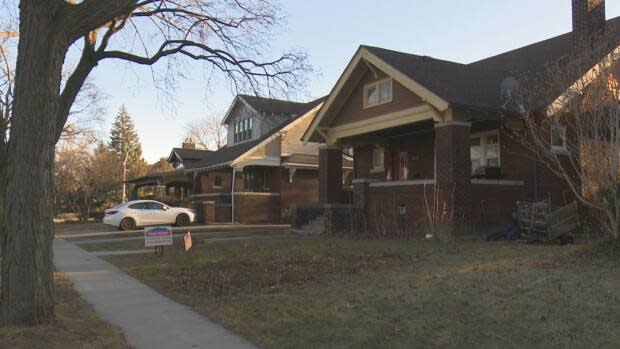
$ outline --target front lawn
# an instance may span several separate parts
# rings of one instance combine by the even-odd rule
[[[54,273],[55,319],[49,324],[32,327],[0,327],[0,348],[13,348],[17,349],[40,348],[64,349],[69,348],[113,349],[130,348],[120,330],[100,319],[95,312],[77,293],[73,288],[71,282],[66,279],[62,273]]]
[[[421,241],[348,240],[322,237],[304,237],[246,241],[229,241],[196,247],[190,262],[178,248],[169,249],[165,256],[141,255],[105,257],[125,271],[172,298],[191,307],[260,345],[269,348],[316,348],[320,347],[385,348],[617,348],[620,340],[620,264],[614,256],[593,257],[593,245],[551,246],[463,241],[450,245]]]

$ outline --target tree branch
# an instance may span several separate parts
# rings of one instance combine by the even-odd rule
[[[86,0],[76,5],[71,5],[68,9],[66,24],[68,31],[69,38],[74,41],[90,32],[103,26],[107,23],[117,18],[128,16],[139,4],[138,0],[108,0],[104,1],[98,0]]]
[[[94,30],[84,37],[84,46],[80,60],[75,70],[68,79],[60,96],[60,100],[58,112],[56,119],[56,131],[55,136],[56,142],[60,139],[72,105],[73,105],[80,91],[92,69],[97,65],[98,61],[95,49],[98,31]]]

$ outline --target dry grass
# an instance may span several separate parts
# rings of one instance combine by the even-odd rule
[[[108,226],[100,222],[89,222],[85,223],[77,222],[66,222],[62,223],[58,223],[54,224],[55,234],[77,234],[99,232],[108,232],[117,230],[114,227]]]
[[[179,249],[173,249],[163,258],[145,255],[107,257],[124,270],[181,303],[187,304],[262,346],[270,348],[361,348],[617,348],[620,341],[620,293],[620,264],[616,255],[599,253],[599,249],[586,243],[567,247],[466,241],[445,245],[422,241],[391,241],[351,240],[310,237],[228,242],[196,248],[191,264]]]
[[[112,348],[130,348],[119,330],[100,319],[94,311],[86,302],[82,300],[73,288],[71,283],[60,273],[55,273],[54,277],[55,289],[55,303],[56,317],[50,324],[33,327],[18,327],[0,328],[0,348],[54,348],[61,349],[84,348]]]

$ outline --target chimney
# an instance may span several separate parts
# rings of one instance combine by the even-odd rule
[[[574,42],[576,49],[580,50],[593,48],[595,38],[594,37],[604,31],[606,23],[605,0],[572,0],[573,34]]]
[[[186,138],[182,144],[182,148],[185,149],[196,149],[196,146],[192,138]]]

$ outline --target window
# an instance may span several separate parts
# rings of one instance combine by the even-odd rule
[[[254,177],[254,173],[253,169],[249,168],[245,168],[243,173],[244,181],[244,191],[248,192],[252,192],[253,190]]]
[[[369,84],[364,87],[364,108],[371,107],[390,102],[392,101],[392,78],[385,79],[375,82]]]
[[[371,172],[384,172],[384,149],[381,147],[377,147],[373,149],[373,167]]]
[[[566,139],[566,127],[562,125],[558,124],[553,124],[551,127],[551,150],[558,152],[563,152],[567,150]]]
[[[490,167],[491,168],[495,168],[500,167],[500,148],[499,131],[492,131],[490,132],[473,135],[470,142],[470,153],[472,172],[473,175],[484,174],[484,168]]]
[[[213,175],[212,186],[214,188],[222,188],[222,179],[221,175]]]
[[[146,203],[137,203],[130,205],[129,208],[132,209],[146,209]]]
[[[234,142],[236,143],[252,139],[252,123],[253,123],[251,118],[247,118],[245,119],[239,120],[234,123]]]
[[[269,175],[269,173],[268,168],[264,168],[263,171],[263,190],[267,191],[270,190]]]
[[[164,206],[162,204],[154,202],[147,202],[146,205],[146,209],[151,210],[164,210]]]

